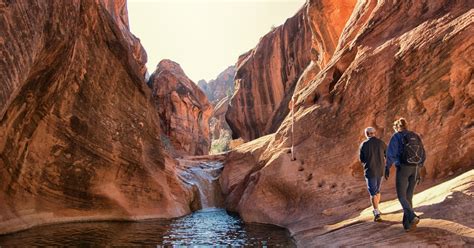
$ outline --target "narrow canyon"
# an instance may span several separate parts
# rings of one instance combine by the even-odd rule
[[[163,59],[147,77],[147,55],[138,38],[130,32],[126,0],[17,1],[0,1],[0,68],[2,84],[0,90],[0,235],[47,224],[83,221],[169,219],[185,216],[201,209],[220,208],[239,215],[245,223],[270,224],[286,228],[297,246],[470,246],[474,245],[474,212],[471,207],[474,193],[474,2],[467,0],[378,1],[374,0],[308,0],[296,14],[261,38],[254,48],[243,54],[213,80],[193,82],[175,60]],[[395,193],[394,168],[389,179],[383,182],[381,208],[385,222],[374,224],[357,148],[364,139],[364,128],[371,125],[378,130],[378,136],[387,143],[393,133],[392,122],[401,116],[407,119],[411,129],[421,134],[427,153],[423,183],[416,188],[413,207],[422,217],[417,231],[406,235],[401,226],[402,212]],[[294,113],[290,113],[289,104],[293,99]]]

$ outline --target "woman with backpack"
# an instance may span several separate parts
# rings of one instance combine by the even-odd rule
[[[421,219],[414,213],[412,201],[415,186],[420,180],[420,176],[418,172],[418,167],[422,167],[426,158],[425,151],[421,139],[417,134],[407,129],[407,122],[403,117],[394,122],[393,129],[394,128],[395,132],[389,143],[387,151],[387,157],[385,171],[385,179],[388,180],[390,167],[394,164],[396,167],[396,188],[398,200],[402,206],[404,214],[403,217],[403,226],[406,232],[414,229]]]

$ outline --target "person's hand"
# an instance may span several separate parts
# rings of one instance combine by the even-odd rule
[[[421,170],[425,168],[423,166],[422,169],[418,168],[416,169],[419,170],[417,174],[417,176],[415,180],[416,184],[417,185],[421,184],[423,182],[424,178],[421,174],[422,174],[421,171]]]
[[[384,176],[385,180],[388,180],[390,172],[389,168],[385,167],[385,171]]]

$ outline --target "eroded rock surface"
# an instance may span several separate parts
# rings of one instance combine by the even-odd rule
[[[227,133],[230,135],[231,132],[230,128],[225,119],[225,115],[228,109],[230,99],[229,97],[225,97],[216,103],[212,116],[210,126],[212,133],[211,132],[213,140],[214,139],[218,139],[223,136]]]
[[[303,71],[310,62],[311,33],[305,6],[293,17],[288,19],[283,25],[278,27],[263,37],[255,48],[238,58],[235,80],[236,88],[225,118],[232,130],[233,139],[239,138],[248,141],[273,132],[278,128],[288,111],[287,106],[298,79]]]
[[[202,89],[214,106],[214,110],[209,121],[211,137],[211,147],[210,152],[215,154],[229,150],[229,144],[232,138],[232,132],[225,118],[227,112],[231,97],[234,91],[234,86],[235,66],[231,66],[219,74],[215,80],[211,80],[208,82],[201,80],[198,82],[198,86]]]
[[[181,67],[177,63],[170,60],[162,60],[158,65],[155,71],[150,77],[149,84],[153,92],[153,97],[156,107],[161,119],[161,125],[165,138],[165,143],[169,143],[169,149],[179,153],[190,155],[203,155],[208,154],[210,146],[209,119],[211,116],[213,109],[206,96],[199,88],[196,84],[187,77]]]
[[[0,233],[7,232],[49,222],[100,219],[135,219],[151,217],[175,217],[189,213],[192,194],[184,188],[175,171],[175,162],[162,152],[160,137],[159,117],[151,99],[151,93],[144,81],[144,65],[146,57],[138,40],[129,32],[124,1],[104,1],[84,0],[80,1],[8,1],[0,3],[0,55],[0,72],[2,76],[0,98]]]
[[[299,79],[295,91],[299,91],[308,85],[311,81],[327,64],[332,57],[337,48],[340,36],[356,4],[357,0],[313,0],[307,2],[307,8],[306,8],[308,19],[312,34],[311,45],[311,63],[306,68]]]
[[[126,40],[130,50],[132,51],[132,55],[135,60],[139,62],[139,73],[143,78],[147,72],[146,63],[147,59],[147,55],[144,48],[141,44],[139,39],[133,35],[130,31],[128,15],[127,2],[126,0],[95,0],[110,13],[116,25],[120,30],[117,34],[122,36],[122,38]]]
[[[364,138],[363,129],[368,126],[376,127],[379,135],[387,142],[392,134],[392,123],[396,118],[405,117],[409,123],[409,128],[421,134],[427,151],[425,187],[437,184],[452,175],[457,175],[474,167],[474,119],[473,62],[474,3],[470,1],[456,1],[439,0],[414,2],[400,1],[359,1],[355,6],[343,29],[339,25],[340,34],[333,53],[322,57],[312,70],[309,66],[300,78],[295,94],[296,104],[294,141],[297,161],[291,161],[289,150],[291,146],[291,120],[288,115],[275,134],[257,140],[231,152],[225,166],[221,180],[222,188],[227,196],[226,203],[228,208],[239,212],[246,221],[270,223],[288,227],[293,233],[306,232],[306,240],[316,237],[325,226],[358,216],[369,204],[363,173],[357,156],[358,146]],[[325,1],[311,1],[308,9],[313,33],[313,47],[319,24],[314,5]],[[383,184],[382,199],[394,198],[394,170],[391,179]],[[419,234],[421,244],[429,244],[432,237],[426,234]],[[468,219],[469,212],[459,214],[456,220]],[[325,242],[333,242],[329,237]]]
[[[234,78],[236,71],[235,66],[229,66],[214,79],[207,82],[204,80],[200,80],[197,85],[201,88],[208,98],[209,101],[214,105],[215,105],[221,100],[226,97],[232,96],[234,89]]]
[[[415,194],[413,200],[414,208],[421,218],[416,230],[409,234],[404,231],[400,221],[403,217],[403,211],[397,199],[383,202],[379,207],[383,213],[382,217],[384,221],[380,223],[373,223],[372,208],[363,209],[358,216],[314,230],[297,232],[293,233],[299,247],[312,247],[324,245],[337,246],[379,246],[383,247],[404,246],[415,246],[422,247],[431,246],[454,247],[468,247],[474,245],[474,219],[469,217],[474,215],[474,211],[471,206],[474,195],[474,169],[445,182]]]

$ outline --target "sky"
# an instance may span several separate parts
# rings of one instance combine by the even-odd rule
[[[294,15],[303,5],[306,0],[154,0],[128,0],[128,10],[130,27],[133,34],[139,38],[147,53],[148,57],[147,67],[150,74],[155,70],[157,64],[163,59],[170,59],[180,64],[187,75],[196,83],[201,79],[209,80],[216,78],[218,74],[231,65],[235,64],[239,56],[256,46],[260,38],[270,31],[273,26],[278,26],[284,23],[286,19]]]

